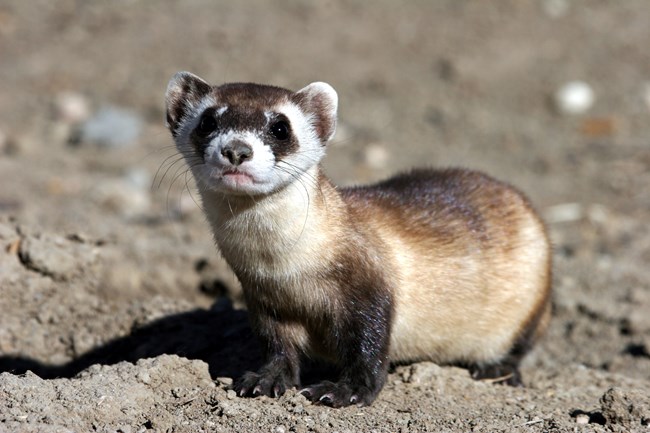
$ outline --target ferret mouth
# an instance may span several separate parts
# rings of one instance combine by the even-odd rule
[[[247,173],[237,170],[230,169],[222,172],[221,179],[230,186],[237,188],[238,187],[242,187],[249,186],[256,183],[256,182],[253,176]]]

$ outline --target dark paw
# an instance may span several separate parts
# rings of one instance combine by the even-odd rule
[[[263,396],[278,397],[284,394],[289,387],[293,386],[287,378],[283,375],[279,374],[247,372],[235,382],[233,388],[239,397],[254,397]]]
[[[299,392],[313,402],[318,403],[337,408],[352,405],[366,406],[371,404],[378,394],[363,386],[354,386],[344,382],[332,383],[334,382],[325,381],[318,384],[307,387]]]
[[[518,368],[505,364],[493,364],[495,365],[479,366],[474,366],[470,367],[471,377],[477,380],[482,380],[494,383],[498,383],[516,387],[523,387],[524,385]]]

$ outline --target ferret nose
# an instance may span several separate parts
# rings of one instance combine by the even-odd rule
[[[251,159],[253,155],[253,150],[251,146],[244,142],[240,141],[236,141],[230,143],[226,145],[221,149],[221,153],[232,165],[237,166],[241,164],[245,161]]]

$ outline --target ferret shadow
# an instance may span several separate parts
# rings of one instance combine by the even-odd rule
[[[154,357],[164,354],[174,354],[190,359],[204,360],[208,365],[211,377],[239,377],[246,371],[255,371],[262,365],[263,359],[260,344],[249,325],[247,311],[234,309],[230,301],[225,298],[219,298],[209,310],[199,309],[164,317],[132,331],[129,335],[112,340],[63,365],[50,365],[31,358],[18,356],[0,356],[0,372],[9,372],[13,374],[23,374],[29,370],[43,379],[71,378],[94,364],[110,365],[125,361],[134,363],[141,359]],[[303,383],[310,383],[318,379],[335,377],[336,371],[324,364],[317,362],[308,362],[302,376]]]
[[[123,361],[134,362],[140,359],[155,357],[162,354],[174,354],[191,359],[199,359],[208,363],[211,377],[237,377],[247,370],[255,369],[262,363],[259,344],[248,324],[247,312],[233,309],[231,303],[222,297],[208,310],[199,309],[164,317],[148,324],[134,329],[129,335],[115,339],[88,352],[64,365],[49,365],[27,357],[13,356],[0,356],[0,372],[10,372],[14,374],[22,374],[29,370],[44,379],[73,377],[93,364],[112,365]]]

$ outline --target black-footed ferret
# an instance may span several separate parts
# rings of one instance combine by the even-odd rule
[[[544,225],[521,193],[506,184],[478,172],[460,169],[410,171],[369,187],[336,188],[318,166],[336,129],[338,97],[334,89],[326,83],[315,82],[296,92],[272,86],[242,83],[213,86],[186,71],[174,75],[166,91],[166,120],[180,153],[184,154],[195,178],[218,248],[241,282],[252,325],[264,345],[267,362],[257,373],[247,372],[233,385],[239,396],[278,396],[299,383],[300,356],[316,354],[341,366],[340,381],[310,385],[301,392],[310,400],[337,407],[371,404],[385,383],[389,363],[424,360],[465,365],[475,378],[500,377],[512,386],[522,384],[517,365],[546,326],[550,316],[551,253]]]

